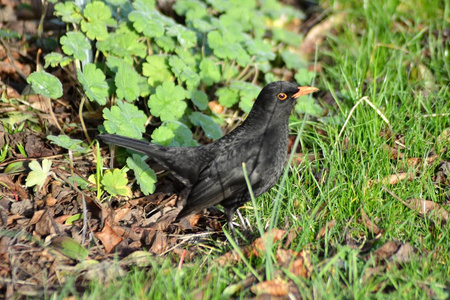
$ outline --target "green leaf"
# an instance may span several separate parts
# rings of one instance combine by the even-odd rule
[[[74,58],[82,61],[86,60],[87,56],[86,51],[92,48],[90,44],[87,40],[86,42],[86,37],[80,32],[70,32],[66,33],[66,35],[61,37],[60,42],[62,46],[62,50],[63,50],[65,54],[74,56]]]
[[[223,135],[221,130],[218,124],[214,122],[214,121],[211,117],[199,112],[193,112],[190,116],[189,114],[189,119],[194,125],[199,126],[203,129],[207,137],[215,140],[220,138]]]
[[[161,125],[161,126],[154,130],[151,136],[152,140],[153,143],[158,144],[164,146],[169,146],[175,136],[174,132],[172,130],[165,126]]]
[[[133,22],[133,25],[137,32],[142,33],[148,37],[156,37],[154,38],[162,37],[164,33],[164,25],[167,23],[174,23],[173,21],[163,16],[155,10],[155,2],[152,0],[138,0],[133,2],[133,7],[135,10],[131,12],[128,16],[129,20]]]
[[[191,99],[194,104],[201,110],[205,110],[208,106],[209,101],[208,98],[207,94],[202,91],[198,90],[194,90],[190,92]]]
[[[124,172],[119,169],[114,169],[113,171],[109,170],[106,171],[101,181],[101,183],[106,191],[111,195],[115,196],[119,195],[120,196],[131,197],[132,195],[131,189],[127,186],[128,180],[125,172]]]
[[[299,47],[303,40],[303,35],[281,28],[274,28],[272,31],[273,35],[273,39],[289,45]]]
[[[76,213],[78,214],[75,214],[66,219],[65,224],[67,225],[71,225],[75,222],[81,220],[82,220],[83,216],[84,215],[80,213]]]
[[[128,28],[121,25],[121,28],[114,33],[110,33],[106,40],[97,42],[97,48],[104,53],[108,53],[125,59],[128,63],[132,64],[134,57],[146,57],[146,46],[143,42],[139,42],[140,36],[136,33]]]
[[[136,100],[140,95],[140,91],[138,83],[139,83],[139,74],[130,66],[124,64],[119,67],[118,73],[116,74],[115,79],[117,97],[121,99],[125,99],[130,102]]]
[[[311,72],[304,68],[298,70],[294,77],[296,81],[297,82],[301,85],[308,85],[312,82],[316,75],[314,72]]]
[[[186,125],[180,122],[176,121],[166,121],[152,133],[152,142],[160,145],[169,146],[179,147],[184,146],[196,146],[199,144],[193,138],[192,133]]]
[[[81,140],[75,139],[71,139],[69,136],[65,135],[53,136],[55,135],[48,135],[47,138],[48,140],[52,141],[52,143],[57,145],[61,147],[72,151],[77,152],[85,153],[86,151],[86,147],[81,146],[82,142]]]
[[[218,89],[215,94],[218,98],[219,103],[224,106],[228,108],[232,107],[235,104],[239,101],[239,98],[238,91],[229,87],[224,87],[219,89]]]
[[[107,25],[114,25],[115,21],[111,17],[111,12],[109,8],[105,3],[99,1],[95,1],[87,4],[83,12],[84,17],[87,18],[81,21],[81,28],[83,32],[85,32],[89,39],[93,40],[95,39],[100,40],[106,40],[108,36]]]
[[[68,23],[79,24],[83,17],[82,17],[80,8],[73,2],[68,1],[63,3],[58,3],[54,6],[55,10],[55,15],[61,17],[62,21],[66,23]]]
[[[55,99],[60,98],[63,94],[62,85],[57,77],[44,71],[40,71],[38,72],[34,72],[28,76],[27,81],[31,85],[33,90],[38,94],[42,95],[42,96]]]
[[[169,36],[163,36],[155,39],[156,44],[166,52],[168,52],[172,51],[176,48],[176,44],[173,38]]]
[[[314,98],[309,95],[305,96],[303,96],[298,98],[296,104],[294,108],[297,113],[306,113],[310,115],[317,116],[321,116],[323,111],[323,110],[320,105],[319,105],[315,102]]]
[[[155,184],[157,180],[155,172],[151,169],[145,161],[146,156],[136,155],[138,154],[133,154],[132,157],[127,158],[127,163],[128,167],[134,171],[135,177],[139,185],[142,192],[146,195],[153,194],[156,188]]]
[[[273,53],[272,46],[262,40],[250,40],[245,43],[247,50],[250,55],[255,56],[255,62],[263,62],[274,59],[276,55]]]
[[[150,86],[154,87],[163,83],[164,82],[173,80],[173,76],[169,68],[166,57],[162,56],[152,55],[154,56],[147,56],[147,62],[143,64],[143,75],[148,77],[148,82]]]
[[[250,57],[241,45],[235,39],[230,37],[230,35],[221,34],[220,32],[216,30],[208,33],[207,37],[208,43],[211,49],[213,49],[215,55],[219,58],[233,60],[235,59],[240,66],[246,66],[250,61]]]
[[[201,62],[199,66],[200,70],[200,77],[203,83],[204,83],[208,86],[210,86],[214,84],[219,82],[221,78],[220,68],[213,60],[206,58],[201,61]]]
[[[197,37],[194,31],[192,31],[181,25],[175,25],[173,26],[167,27],[166,32],[167,35],[172,36],[176,36],[178,41],[180,45],[186,48],[191,48],[197,45]]]
[[[165,82],[156,88],[156,93],[150,96],[148,103],[152,116],[153,115],[160,118],[162,121],[175,120],[180,119],[183,115],[187,107],[187,105],[184,100],[186,97],[186,91],[180,86],[176,85],[172,82]]]
[[[108,96],[108,85],[105,80],[105,76],[103,72],[99,69],[97,69],[95,65],[91,63],[85,65],[82,72],[79,69],[77,72],[77,77],[90,101],[94,101],[101,105],[106,105],[106,99]]]
[[[36,185],[40,188],[42,187],[50,173],[51,165],[52,165],[52,161],[45,159],[42,162],[42,166],[35,160],[29,163],[29,168],[32,170],[28,175],[26,179],[26,185],[27,187],[31,187]]]
[[[194,69],[177,56],[171,56],[169,59],[169,65],[173,68],[171,68],[173,73],[177,76],[179,80],[186,83],[188,90],[190,90],[194,89],[199,85],[200,81],[200,77],[197,73],[195,69]]]
[[[103,116],[105,120],[104,124],[105,128],[108,133],[121,135],[138,139],[142,138],[142,134],[145,130],[145,123],[147,119],[146,115],[135,106],[131,104],[122,101],[118,101],[116,106],[112,106],[111,109],[105,108],[103,110]]]
[[[282,52],[281,53],[282,58],[286,65],[289,69],[301,69],[306,67],[306,64],[304,60],[297,54],[293,53],[288,50],[286,50]]]
[[[61,54],[56,52],[52,52],[45,55],[44,60],[45,58],[45,63],[44,68],[46,68],[49,66],[53,67],[57,67],[59,65],[62,67],[69,65],[69,64],[73,59],[69,57],[64,56]]]
[[[51,247],[66,256],[74,260],[83,261],[87,259],[89,254],[88,250],[81,246],[78,242],[71,238],[66,236],[58,236],[53,238],[51,242]]]
[[[68,176],[68,181],[75,185],[76,186],[84,190],[85,189],[89,188],[91,185],[92,184],[81,177],[79,176],[70,176],[69,178]]]
[[[259,93],[261,89],[259,86],[246,82],[238,81],[234,81],[236,82],[232,82],[230,86],[232,89],[239,90],[239,95],[240,99],[239,106],[245,113],[249,113],[253,104],[253,100],[255,100]]]
[[[173,7],[176,13],[181,16],[186,16],[187,19],[191,21],[204,17],[207,13],[207,8],[205,4],[200,1],[196,0],[179,0],[175,2]]]

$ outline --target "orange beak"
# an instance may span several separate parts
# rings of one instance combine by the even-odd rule
[[[298,90],[300,90],[291,97],[296,98],[306,95],[310,94],[319,90],[318,88],[308,86],[304,86],[302,87],[298,87]]]

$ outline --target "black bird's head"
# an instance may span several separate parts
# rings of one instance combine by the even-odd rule
[[[296,84],[284,81],[277,81],[269,84],[264,87],[258,96],[248,118],[253,119],[251,118],[278,121],[284,122],[288,118],[297,98],[318,91],[318,89],[314,87],[304,86],[299,86]]]

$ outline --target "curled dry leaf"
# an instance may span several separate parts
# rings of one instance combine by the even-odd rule
[[[265,241],[269,235],[268,231],[264,237],[264,239],[260,237],[254,241],[251,245],[245,247],[242,252],[247,257],[254,256],[259,257],[265,250]],[[237,262],[241,259],[238,253],[234,249],[217,258],[216,260],[219,265],[223,266],[231,262]],[[270,233],[274,243],[275,242],[280,241],[286,233],[286,230],[274,229]]]
[[[395,253],[396,253],[399,248],[400,244],[397,242],[392,241],[388,241],[383,245],[371,254],[377,259],[375,260],[380,261],[388,259]]]
[[[396,174],[387,176],[384,178],[380,180],[370,180],[367,184],[369,187],[375,184],[381,183],[385,185],[394,185],[404,180],[412,181],[413,180],[415,175],[414,173],[409,173],[403,172]]]
[[[412,256],[414,255],[414,249],[410,243],[408,241],[408,243],[401,245],[397,252],[392,256],[392,260],[396,262],[406,263],[410,261]]]
[[[122,241],[122,238],[116,234],[116,232],[110,227],[108,223],[106,223],[101,232],[96,233],[95,235],[102,243],[105,248],[106,253],[111,253],[111,252],[114,248],[116,246]]]
[[[328,222],[327,223],[327,224],[321,228],[319,232],[316,237],[316,241],[317,240],[325,236],[326,232],[333,228],[336,224],[335,220],[333,220]]]
[[[440,222],[447,223],[449,215],[449,213],[438,204],[432,201],[423,199],[418,199],[412,198],[405,201],[404,200],[404,204],[408,207],[416,211],[420,214],[434,221],[438,221]]]
[[[361,209],[361,213],[363,224],[367,227],[369,231],[375,235],[377,235],[383,232],[383,230],[378,227],[367,215],[363,209]]]
[[[258,295],[263,294],[268,294],[272,296],[284,296],[288,295],[289,291],[289,284],[284,281],[280,279],[276,279],[272,280],[261,282],[251,287],[251,291],[254,293]]]

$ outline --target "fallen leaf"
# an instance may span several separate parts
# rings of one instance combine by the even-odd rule
[[[412,256],[414,255],[414,249],[410,243],[408,241],[408,243],[401,245],[397,252],[392,256],[392,261],[400,262],[402,263],[406,263],[410,261]]]
[[[389,258],[395,253],[396,253],[399,248],[400,244],[397,242],[392,241],[388,241],[375,251],[371,254],[379,261],[385,260]]]
[[[95,235],[102,243],[105,248],[106,253],[111,253],[115,246],[122,242],[122,238],[116,234],[114,230],[110,227],[108,223],[106,223],[103,228],[101,232],[96,233]]]
[[[167,234],[161,231],[157,231],[156,234],[156,236],[152,245],[150,249],[150,251],[157,254],[161,254],[166,251],[168,247],[167,238]]]
[[[272,296],[284,296],[288,295],[289,291],[289,285],[284,281],[280,279],[276,279],[272,280],[261,282],[251,287],[251,291],[255,294],[257,295],[264,294],[268,294]]]
[[[269,235],[267,231],[264,235],[264,241],[261,237],[256,239],[252,244],[247,246],[242,249],[243,254],[247,257],[252,257],[250,256],[259,257],[265,250],[265,241]],[[238,253],[234,249],[224,254],[216,259],[217,263],[222,266],[229,264],[231,262],[237,262],[241,259]],[[271,233],[272,238],[274,243],[281,240],[284,236],[286,232],[285,230],[273,229]]]
[[[361,210],[362,220],[364,225],[367,227],[369,231],[375,235],[381,234],[383,230],[378,227],[374,222],[373,223],[362,208]]]
[[[449,213],[438,204],[432,201],[423,199],[418,199],[412,198],[405,201],[404,200],[404,204],[411,209],[417,211],[418,213],[431,220],[445,223],[448,221]]]
[[[415,174],[411,173],[402,172],[397,174],[387,176],[380,180],[369,180],[367,184],[369,186],[380,183],[380,182],[385,185],[394,185],[404,180],[412,181],[414,178]]]
[[[316,240],[317,240],[325,236],[326,232],[333,228],[335,226],[336,222],[334,219],[331,221],[327,222],[327,224],[321,228],[319,232],[316,236]]]

